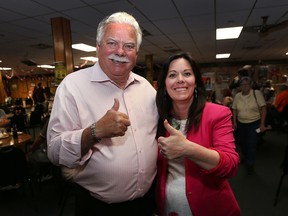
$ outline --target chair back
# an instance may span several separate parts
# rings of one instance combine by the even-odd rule
[[[20,149],[14,146],[8,146],[10,147],[6,147],[0,148],[0,171],[1,175],[0,182],[0,186],[3,187],[11,185],[15,185],[18,183],[23,183],[24,180],[27,175],[27,161],[25,155],[25,153]]]
[[[30,115],[30,127],[37,126],[41,125],[42,121],[42,116],[41,112],[34,110],[36,111],[32,111]]]

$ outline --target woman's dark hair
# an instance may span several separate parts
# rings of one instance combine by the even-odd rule
[[[200,70],[198,65],[196,61],[192,58],[190,54],[186,52],[181,52],[171,56],[164,62],[161,73],[159,75],[157,83],[157,91],[156,100],[158,111],[160,116],[158,124],[158,129],[157,136],[163,136],[165,133],[165,129],[163,123],[166,118],[171,125],[172,113],[172,101],[166,90],[165,81],[168,73],[169,67],[172,61],[182,58],[188,61],[192,69],[194,74],[197,87],[194,92],[194,98],[188,112],[188,117],[186,125],[186,131],[191,130],[193,126],[196,132],[199,128],[200,122],[202,115],[203,110],[206,102],[206,93]]]

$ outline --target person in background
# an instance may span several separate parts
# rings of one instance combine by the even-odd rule
[[[154,211],[154,196],[152,184],[156,175],[157,145],[156,135],[158,118],[156,103],[156,91],[147,80],[131,71],[135,65],[142,38],[142,32],[135,18],[124,12],[117,12],[105,18],[100,23],[97,30],[97,52],[99,60],[94,66],[71,73],[61,82],[57,89],[49,121],[47,141],[48,145],[48,157],[54,164],[70,168],[74,174],[71,180],[77,184],[75,207],[75,216],[81,216],[94,214],[107,216],[122,215],[152,216]]]
[[[241,91],[240,88],[239,83],[240,79],[244,76],[248,76],[248,71],[245,69],[242,68],[238,70],[236,78],[235,76],[232,81],[229,85],[229,89],[231,90],[232,98],[234,98],[236,94],[240,91]]]
[[[13,116],[11,118],[11,126],[14,127],[12,126],[16,125],[18,131],[22,131],[21,132],[26,130],[27,126],[26,110],[25,109],[22,105],[18,104],[16,104],[16,105],[13,109]]]
[[[0,127],[5,127],[9,125],[10,124],[10,120],[8,119],[4,110],[2,109],[0,109]]]
[[[41,82],[39,82],[35,88],[33,93],[33,97],[34,103],[35,106],[40,105],[43,107],[43,112],[46,113],[48,109],[48,98],[46,94],[45,89],[43,87]]]
[[[160,117],[158,125],[158,141],[159,145],[158,160],[158,168],[156,186],[156,193],[158,210],[159,216],[168,215],[174,215],[185,216],[194,215],[217,216],[240,216],[240,210],[227,179],[234,176],[236,174],[239,161],[239,157],[235,147],[231,117],[231,112],[228,107],[212,103],[206,101],[205,89],[200,70],[196,63],[189,54],[184,52],[173,55],[164,63],[163,70],[158,79],[158,89],[156,98],[157,106]]]
[[[241,163],[246,164],[248,174],[253,174],[256,156],[257,143],[258,143],[260,138],[259,133],[261,132],[265,132],[267,129],[265,125],[266,115],[266,103],[262,94],[261,91],[252,89],[252,80],[249,76],[241,77],[239,84],[240,84],[241,92],[237,93],[233,101],[232,110],[233,108],[233,125],[237,135],[237,141],[241,147],[242,153]]]
[[[276,95],[275,99],[271,106],[267,112],[266,124],[268,128],[275,129],[275,128],[284,127],[288,125],[288,86],[284,84],[279,87],[279,91]]]
[[[50,163],[50,162],[47,155],[47,129],[49,120],[49,116],[47,116],[46,121],[43,126],[40,133],[39,134],[34,140],[31,146],[28,146],[27,159],[29,167],[30,174],[31,176],[35,175],[39,172],[43,174],[43,169],[41,172],[41,167],[43,163],[48,164],[46,163]],[[48,177],[48,175],[45,176]]]
[[[46,141],[47,135],[47,130],[49,119],[49,117],[47,117],[44,125],[41,130],[40,134],[37,136],[33,142],[33,144],[29,147],[28,152],[28,161],[32,162],[32,163],[37,165],[38,162],[49,162],[49,160],[47,156],[47,139]]]
[[[280,117],[282,117],[285,121],[287,120],[288,110],[288,86],[284,84],[280,86],[280,91],[276,96],[275,100],[273,104],[276,108],[279,113]],[[288,122],[284,122],[285,126],[286,126]]]

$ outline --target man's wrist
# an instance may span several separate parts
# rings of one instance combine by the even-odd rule
[[[94,141],[96,141],[98,144],[101,140],[101,138],[98,138],[96,135],[96,123],[93,123],[90,127],[91,131],[91,135]]]

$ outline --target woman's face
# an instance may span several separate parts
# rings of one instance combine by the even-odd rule
[[[251,84],[249,82],[245,81],[244,81],[240,84],[240,88],[242,92],[242,94],[246,95],[249,94],[249,93],[251,89]]]
[[[174,104],[175,103],[186,103],[190,105],[192,103],[194,95],[194,90],[197,86],[195,82],[195,78],[194,73],[188,61],[183,58],[179,58],[172,61],[170,64],[166,78],[165,83],[167,92],[171,98]]]

